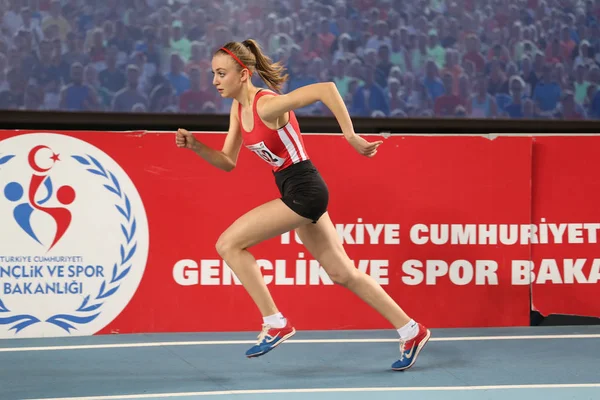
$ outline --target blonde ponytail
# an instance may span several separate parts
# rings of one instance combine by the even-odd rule
[[[263,53],[258,43],[252,39],[247,39],[242,44],[248,48],[254,55],[256,60],[256,71],[269,87],[276,92],[281,93],[281,88],[288,78],[288,74],[284,74],[284,67],[280,62],[275,63],[267,56]]]

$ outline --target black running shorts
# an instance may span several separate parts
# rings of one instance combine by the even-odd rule
[[[301,216],[310,219],[314,224],[327,210],[329,195],[328,188],[317,169],[310,160],[305,160],[290,166],[280,171],[274,173],[276,183],[281,194],[281,199],[288,207]]]

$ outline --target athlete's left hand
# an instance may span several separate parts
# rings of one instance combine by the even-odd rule
[[[384,142],[382,141],[369,142],[358,135],[354,134],[347,139],[350,144],[361,154],[368,157],[373,157],[377,152],[377,148]]]

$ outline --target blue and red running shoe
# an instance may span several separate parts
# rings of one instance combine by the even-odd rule
[[[263,324],[261,333],[258,336],[258,342],[246,352],[247,358],[258,357],[267,353],[292,336],[297,332],[295,331],[288,319],[286,326],[282,328],[274,328],[267,324]]]
[[[400,342],[400,359],[393,363],[392,368],[395,371],[403,371],[413,366],[420,352],[428,341],[431,335],[430,331],[422,325],[418,323],[418,334],[412,339],[405,341],[401,339]]]

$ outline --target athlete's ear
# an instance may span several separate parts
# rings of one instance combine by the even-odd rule
[[[250,71],[249,70],[245,68],[246,69],[243,69],[241,73],[242,73],[242,79],[243,81],[245,77],[249,82],[251,79]]]

